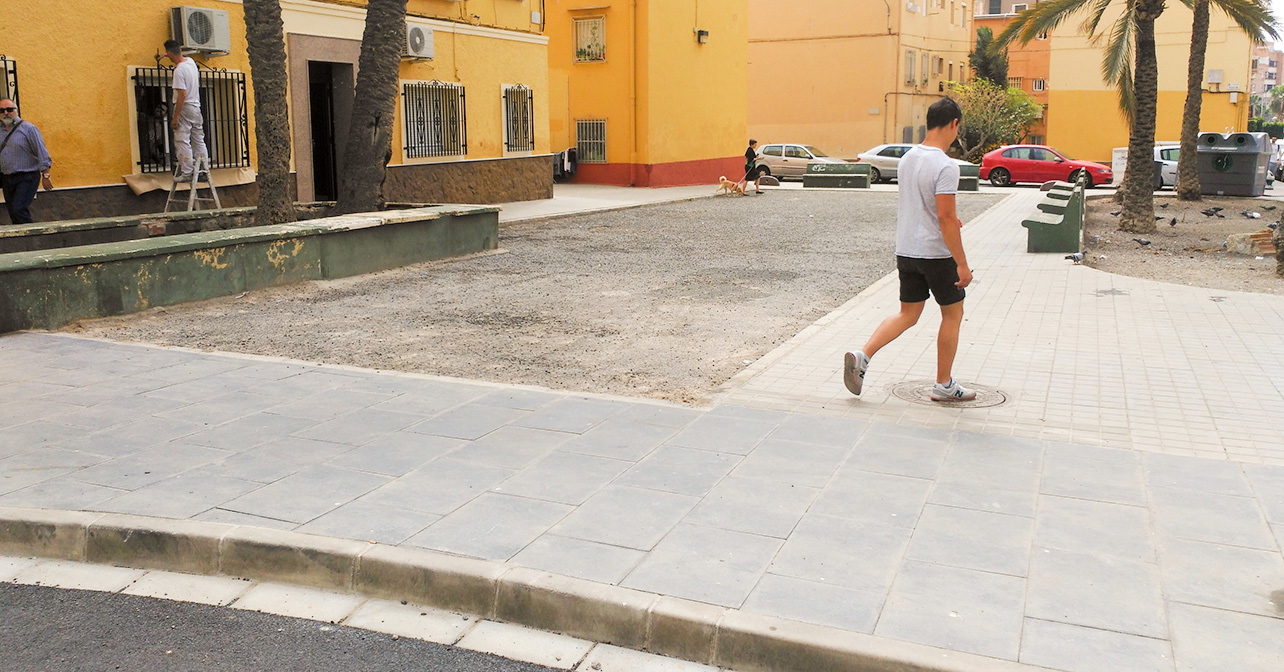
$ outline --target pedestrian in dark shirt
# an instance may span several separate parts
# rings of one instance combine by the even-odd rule
[[[760,183],[759,185],[761,175],[757,169],[756,163],[758,142],[754,139],[750,139],[748,148],[745,153],[745,175],[741,182],[746,194],[749,179],[754,179],[755,194],[761,194]]]
[[[29,209],[42,182],[46,190],[53,189],[49,171],[52,163],[39,130],[32,124],[20,118],[16,105],[11,99],[0,99],[0,184],[11,224],[25,224],[34,222]]]

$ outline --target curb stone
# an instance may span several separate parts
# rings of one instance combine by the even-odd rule
[[[0,507],[0,555],[94,562],[141,569],[158,569],[296,584],[410,602],[744,672],[1047,672],[1045,668],[751,613],[496,562],[448,555],[424,549],[405,548],[254,527],[129,515],[8,507]]]

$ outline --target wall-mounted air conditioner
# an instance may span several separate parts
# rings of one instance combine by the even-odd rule
[[[406,58],[415,59],[434,59],[434,51],[433,30],[428,26],[410,23],[406,23],[406,39],[403,54]]]
[[[181,6],[171,8],[171,33],[174,40],[179,41],[184,52],[200,52],[206,54],[226,55],[230,53],[231,45],[228,12],[200,7]]]

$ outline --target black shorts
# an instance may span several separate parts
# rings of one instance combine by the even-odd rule
[[[965,298],[965,291],[954,284],[959,281],[957,263],[952,258],[934,259],[925,259],[897,256],[897,267],[900,283],[900,301],[906,303],[917,303],[926,301],[930,293],[939,305],[944,306],[960,302]]]

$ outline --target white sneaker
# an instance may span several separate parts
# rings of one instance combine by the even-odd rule
[[[844,356],[843,378],[845,386],[852,394],[859,396],[862,390],[864,377],[871,359],[862,352],[847,352]]]
[[[964,387],[951,378],[948,384],[944,384],[936,383],[933,387],[930,398],[934,401],[942,401],[946,402],[959,401],[967,401],[975,399],[976,395],[975,391]]]

